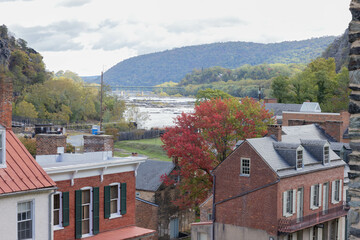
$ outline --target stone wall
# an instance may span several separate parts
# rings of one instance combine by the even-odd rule
[[[61,149],[62,147],[65,152],[66,146],[66,136],[64,135],[50,134],[40,134],[36,135],[36,147],[37,147],[36,151],[36,155],[54,155],[58,154],[58,150],[59,146]]]
[[[109,151],[113,151],[114,145],[113,136],[107,135],[85,135],[83,136],[84,140],[84,152],[90,152]]]
[[[360,137],[360,0],[352,0],[350,6],[350,10],[352,14],[352,20],[349,25],[349,41],[351,45],[350,51],[349,70],[349,74],[350,80],[349,87],[352,91],[350,96],[349,111],[351,115],[349,129],[350,145],[353,151],[353,153],[349,155],[349,164],[350,170],[349,175],[350,181],[348,194],[351,208],[348,215],[348,219],[350,235],[349,239],[356,239],[360,238],[360,223],[359,219],[360,207]]]

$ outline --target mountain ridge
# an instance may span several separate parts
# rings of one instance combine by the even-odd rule
[[[306,40],[294,41],[287,41],[279,43],[272,43],[234,42],[213,43],[182,47],[133,57],[119,62],[104,73],[104,80],[106,84],[126,86],[152,86],[171,81],[176,82],[180,82],[188,72],[189,74],[192,70],[219,66],[233,69],[246,64],[255,65],[266,63],[307,63],[320,56],[325,49],[335,40],[336,36],[325,36],[327,37],[314,38]],[[99,76],[96,81],[92,78],[92,82],[99,82]]]

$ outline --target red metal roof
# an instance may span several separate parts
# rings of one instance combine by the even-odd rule
[[[90,240],[120,240],[131,239],[141,237],[150,236],[154,235],[156,231],[139,227],[134,226],[130,226],[128,227],[127,227],[111,231],[104,232],[100,233],[95,236],[87,238],[85,239]]]
[[[26,149],[24,145],[20,141],[11,130],[6,130],[6,168],[0,168],[0,194],[12,193],[24,191],[33,190],[52,187],[56,185],[55,183],[46,173]]]

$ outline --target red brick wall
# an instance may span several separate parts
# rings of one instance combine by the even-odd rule
[[[6,128],[11,130],[12,122],[12,103],[13,89],[12,80],[2,74],[0,74],[0,124]]]
[[[85,135],[83,136],[84,140],[84,152],[90,152],[109,151],[113,151],[114,145],[113,137],[109,135]]]
[[[302,125],[318,123],[325,131],[328,134],[340,142],[344,142],[343,134],[349,125],[349,120],[350,114],[344,111],[339,114],[334,114],[318,113],[320,114],[314,113],[283,113],[283,123],[282,121],[283,126],[289,126]]]
[[[257,154],[246,141],[240,147],[227,158],[215,171],[216,180],[215,184],[215,203],[223,200],[276,181],[278,177]],[[272,186],[220,204],[216,205],[216,222],[253,228],[262,229],[273,235],[277,235],[277,221],[273,221],[277,216],[277,184]],[[241,157],[251,158],[250,169],[250,177],[240,176],[240,161]]]
[[[144,202],[136,199],[135,206],[136,204],[136,226],[145,228],[150,229],[157,230],[158,228],[157,220],[158,214],[157,215],[158,209],[158,207]]]
[[[57,154],[57,148],[60,147],[64,147],[64,151],[66,147],[66,136],[64,135],[50,134],[39,134],[37,135],[36,136],[36,148],[37,146],[36,153],[38,155],[53,155]]]
[[[329,182],[329,193],[331,194],[332,190],[332,186],[331,182],[335,180],[342,179],[343,181],[344,175],[344,167],[339,167],[335,168],[306,174],[302,175],[298,175],[293,177],[281,179],[280,183],[278,185],[278,193],[277,198],[279,199],[277,203],[278,214],[278,218],[282,218],[283,213],[282,212],[282,193],[287,190],[296,189],[303,187],[304,189],[304,199],[303,197],[304,203],[303,207],[304,209],[304,216],[316,213],[322,211],[322,207],[318,208],[320,209],[312,210],[310,208],[310,196],[311,186],[317,184],[321,184]],[[331,203],[331,195],[329,195],[329,208],[342,204],[341,202],[335,205]],[[295,213],[292,217],[289,217],[289,219],[298,217]],[[323,199],[321,199],[322,205],[323,207]]]
[[[56,182],[58,187],[58,191],[65,192],[69,191],[69,200],[70,210],[69,226],[65,227],[61,230],[54,231],[54,240],[66,240],[75,239],[75,190],[78,190],[84,187],[99,187],[99,232],[102,232],[117,229],[128,226],[132,226],[135,225],[135,176],[133,171],[129,172],[115,174],[105,175],[102,183],[99,176],[75,179],[74,186],[71,186],[70,180],[64,181],[60,181]],[[127,182],[127,213],[121,217],[113,219],[104,219],[104,187],[112,183],[116,183],[117,182]]]

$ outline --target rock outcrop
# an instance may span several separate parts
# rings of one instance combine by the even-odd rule
[[[10,48],[8,46],[7,40],[3,39],[0,38],[0,66],[8,66],[9,61],[11,54]]]
[[[349,131],[349,136],[351,140],[350,145],[353,151],[353,152],[349,157],[349,164],[350,170],[349,174],[350,182],[348,195],[350,199],[349,203],[351,207],[348,215],[348,219],[350,234],[349,239],[360,239],[360,123],[360,50],[360,0],[352,0],[350,6],[350,10],[352,14],[352,20],[349,25],[349,43],[351,44],[349,53],[350,57],[348,67],[350,80],[349,87],[352,91],[350,96],[349,111],[351,113]]]

